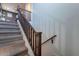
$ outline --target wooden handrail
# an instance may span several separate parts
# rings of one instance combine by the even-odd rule
[[[25,11],[31,13],[33,12],[20,8],[18,9],[22,9],[20,10]]]
[[[9,11],[10,10],[0,9],[3,11],[15,14],[17,15],[19,13],[15,12]]]
[[[40,47],[41,46],[51,40],[53,44],[53,41],[56,36],[55,34],[54,36],[53,36],[42,43],[41,43]],[[37,46],[36,48],[38,48]]]
[[[35,30],[32,26],[23,15],[24,14],[21,14],[20,8],[16,9],[18,10],[18,17],[20,18],[18,18],[24,31],[27,38],[33,51],[36,56],[41,56],[41,34],[43,33],[39,32],[35,31]],[[39,48],[36,48],[37,47]]]
[[[55,34],[54,36],[53,36],[47,40],[42,43],[41,45],[42,45],[49,41],[54,39],[56,36]]]
[[[31,26],[34,32],[36,31],[28,21],[22,14],[21,15],[26,21],[29,25],[30,26]],[[25,10],[26,9],[19,8],[19,10]],[[26,12],[30,12],[31,14],[31,12],[26,10]],[[20,11],[20,12],[21,12],[22,11]]]
[[[20,8],[20,10],[23,16],[29,21],[31,21],[31,11],[30,11]]]
[[[13,12],[8,10],[2,9],[2,11],[4,11],[12,13],[17,14],[17,12]]]

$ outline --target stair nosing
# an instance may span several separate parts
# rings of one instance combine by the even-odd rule
[[[2,37],[1,35],[0,40],[1,40],[5,39],[3,40],[8,39],[12,39],[21,37],[20,38],[23,36],[20,34],[18,35],[13,35],[15,36],[9,35],[11,36],[7,36],[3,37],[5,36]]]
[[[8,24],[10,23],[6,24],[0,23],[0,25],[7,25],[14,26],[18,26],[18,24]]]
[[[22,31],[18,30],[15,30],[17,31],[0,31],[0,34],[5,33],[17,33]]]
[[[10,46],[13,46],[11,44],[17,43],[15,44],[24,43],[25,43],[24,40],[15,40],[15,41],[7,43],[1,44],[0,43],[0,47]],[[2,46],[2,45],[3,45],[4,46]]]
[[[0,19],[0,22],[12,23],[18,23],[15,21],[1,21]]]
[[[18,26],[0,26],[0,29],[9,28],[7,29],[11,28],[15,28],[15,29],[20,27]]]

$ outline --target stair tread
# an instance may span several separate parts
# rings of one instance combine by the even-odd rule
[[[15,26],[7,25],[0,25],[0,29],[3,28],[19,28],[19,26]]]
[[[23,40],[19,40],[19,41],[12,42],[5,44],[1,45],[0,48],[0,55],[14,55],[23,51],[27,50],[27,47],[26,49],[25,44]]]
[[[9,39],[20,38],[23,36],[21,35],[11,35],[7,36],[0,36],[0,40],[7,39]]]
[[[2,44],[9,43],[15,41],[22,40],[22,38],[17,38],[19,39],[9,39],[0,41],[0,46]]]
[[[13,31],[9,31],[8,30],[4,31],[0,31],[0,33],[13,33],[22,32],[19,30]]]
[[[0,22],[0,25],[19,25],[16,23],[10,23],[4,22]]]
[[[18,23],[15,21],[4,21],[0,20],[0,22],[12,23]]]
[[[8,43],[0,44],[0,48],[10,46],[21,43],[24,43],[24,40],[18,40],[16,41],[16,40]]]

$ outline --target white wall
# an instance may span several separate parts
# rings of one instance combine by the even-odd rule
[[[54,54],[58,55],[56,54],[61,55],[79,55],[79,49],[78,44],[79,46],[79,39],[78,41],[79,37],[79,4],[54,4],[56,3],[50,4],[45,3],[47,4],[38,3],[40,4],[32,4],[32,19],[31,24],[34,26],[37,31],[41,31],[43,32],[42,35],[42,42],[43,42],[55,34],[57,35],[56,40],[55,38],[54,44],[49,43],[49,42],[42,46],[42,55],[56,55]],[[59,52],[54,53],[53,51],[55,50]]]

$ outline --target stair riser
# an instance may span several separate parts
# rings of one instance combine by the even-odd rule
[[[5,47],[18,44],[20,43],[24,43],[25,44],[24,40],[20,39],[18,40],[17,40],[10,42],[7,43],[7,42],[3,44],[0,44],[0,48],[3,47],[1,48]]]
[[[1,23],[0,21],[0,25],[9,25],[14,26],[18,26],[18,24],[16,23]]]
[[[6,25],[0,25],[0,30],[2,28],[6,28],[4,29],[9,28],[15,28],[15,29],[20,27],[16,26],[12,26]]]
[[[4,44],[15,41],[22,40],[22,38],[18,38],[16,39],[12,39],[4,40],[0,40],[0,45],[3,44]]]
[[[20,31],[20,29],[18,28],[14,29],[10,29],[6,28],[8,29],[0,29],[0,31]]]
[[[0,34],[8,34],[19,33],[21,31],[0,31]]]
[[[2,54],[2,56],[6,55],[7,56],[14,55],[22,51],[27,50],[24,43],[20,43],[16,44],[17,43],[14,44],[9,46],[9,45],[5,47],[2,48],[1,46],[0,51],[0,57]]]
[[[19,31],[18,33],[14,33],[10,34],[12,33],[0,34],[0,37],[4,36],[8,36],[12,35],[10,36],[19,35],[21,34]]]
[[[1,21],[0,19],[0,22],[5,23],[18,23],[15,21]]]
[[[6,25],[4,24],[11,25],[18,25],[17,22],[8,22],[0,21],[0,26],[1,24]]]
[[[12,40],[13,39],[20,39],[21,38],[22,40],[22,36],[21,35],[13,36],[9,35],[11,36],[0,36],[0,41],[3,40],[1,41],[10,39]]]

